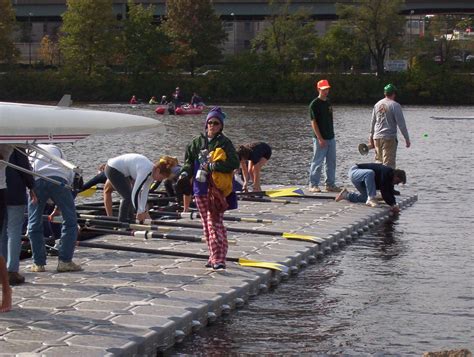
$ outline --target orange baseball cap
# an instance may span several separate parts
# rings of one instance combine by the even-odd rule
[[[318,81],[316,87],[318,88],[316,89],[320,89],[323,90],[332,87],[329,84],[328,80],[323,79],[323,80]]]

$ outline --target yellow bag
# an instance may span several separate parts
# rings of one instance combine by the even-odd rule
[[[220,190],[221,190],[225,197],[232,193],[233,189],[233,172],[228,173],[218,172],[213,171],[212,176],[215,186]],[[221,161],[225,161],[227,158],[225,151],[221,148],[216,148],[214,151],[210,152],[210,161],[213,162]]]

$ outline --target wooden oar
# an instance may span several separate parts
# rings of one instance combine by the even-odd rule
[[[207,242],[202,236],[179,235],[170,233],[157,233],[160,232],[169,232],[173,230],[169,227],[162,227],[154,225],[141,225],[115,221],[79,218],[78,222],[83,225],[90,231],[94,231],[101,232],[105,234],[110,234],[130,236],[147,239],[154,238],[193,242]],[[129,229],[129,231],[124,231],[109,229],[103,229],[106,228],[118,228]],[[63,222],[55,218],[53,222],[58,223]]]
[[[85,228],[87,231],[94,232],[99,232],[105,234],[115,235],[128,236],[146,239],[161,239],[183,241],[189,242],[202,243],[206,242],[205,238],[200,236],[195,236],[179,235],[166,233],[162,234],[152,230],[134,230],[124,231],[109,229],[102,228],[103,226],[99,224],[99,225],[90,226],[86,225]]]
[[[156,254],[201,259],[208,260],[208,255],[192,253],[187,253],[175,251],[170,251],[157,249],[134,247],[130,247],[117,245],[97,243],[86,241],[80,241],[76,244],[83,247],[96,248],[120,251],[126,251],[144,253]],[[265,262],[247,259],[242,257],[238,258],[232,257],[227,257],[226,260],[231,262],[235,262],[242,266],[250,267],[263,268],[280,271],[287,273],[289,268],[282,264],[273,262]]]
[[[323,199],[334,199],[334,196],[328,195],[320,195],[322,194],[314,195],[305,195],[302,189],[298,188],[284,188],[282,189],[277,189],[265,191],[245,192],[237,192],[237,195],[242,196],[257,196],[280,197],[291,197],[302,198]]]
[[[253,197],[241,196],[237,199],[244,201],[258,202],[267,203],[274,203],[293,204],[299,204],[299,202],[287,200],[273,199],[269,199],[258,197]]]
[[[310,235],[291,232],[275,231],[266,230],[248,229],[236,227],[226,227],[227,232],[251,233],[259,235],[278,236],[287,239],[300,240],[305,241],[309,241],[315,243],[321,243],[325,240],[316,236]],[[172,222],[164,220],[145,220],[144,223],[147,224],[162,226],[175,227],[202,229],[202,225],[199,224],[189,223]],[[80,214],[80,218],[95,220],[115,220],[115,217],[101,216],[94,215]]]
[[[152,208],[149,212],[152,217],[155,216],[167,216],[179,218],[185,218],[194,219],[200,218],[199,212],[195,211],[187,212],[171,212],[159,211]],[[245,217],[240,217],[224,215],[224,220],[229,221],[245,222],[254,223],[273,223],[272,220],[265,219],[261,219]]]
[[[239,192],[236,194],[241,195],[257,195],[261,196],[278,197],[282,197],[299,196],[300,194],[304,194],[304,193],[300,188],[296,187],[291,187],[289,188],[275,189],[263,191],[247,192]]]

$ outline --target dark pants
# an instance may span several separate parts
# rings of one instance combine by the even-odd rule
[[[129,222],[133,221],[133,216],[132,191],[130,179],[124,175],[119,171],[107,165],[106,166],[104,171],[106,176],[110,181],[118,193],[121,195],[122,199],[120,203],[118,219],[121,222]]]

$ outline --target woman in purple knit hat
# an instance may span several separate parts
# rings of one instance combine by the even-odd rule
[[[228,245],[227,240],[227,233],[223,223],[223,212],[216,213],[213,207],[209,207],[209,183],[211,179],[225,198],[230,209],[237,208],[237,199],[232,187],[234,170],[239,167],[239,159],[234,146],[229,138],[223,134],[224,121],[226,116],[219,107],[213,107],[206,118],[204,132],[194,138],[186,150],[185,159],[179,180],[193,180],[193,192],[203,227],[204,234],[207,240],[209,251],[209,257],[206,267],[212,268],[217,271],[226,269],[226,257]]]

